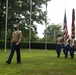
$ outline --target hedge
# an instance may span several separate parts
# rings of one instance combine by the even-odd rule
[[[31,49],[45,49],[45,43],[31,43],[30,46],[31,44]],[[56,44],[54,43],[47,43],[47,49],[55,49]],[[21,42],[21,48],[29,48],[29,43],[27,43]],[[5,42],[1,41],[0,42],[0,49],[4,48],[5,46]],[[7,48],[10,48],[11,46],[11,42],[9,40],[7,43]]]

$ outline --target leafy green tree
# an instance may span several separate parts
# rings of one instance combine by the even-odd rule
[[[3,38],[4,37],[4,32],[2,30],[4,30],[5,27],[4,25],[5,25],[5,0],[0,0],[0,38]],[[3,33],[1,34],[1,33]],[[3,34],[3,35],[2,35]]]
[[[56,38],[58,33],[60,33],[63,37],[63,33],[62,28],[60,24],[52,24],[47,27],[47,31],[45,30],[44,31],[44,39],[46,37],[45,33],[46,35],[46,31],[47,33],[47,41],[50,42],[54,42]]]
[[[30,21],[30,0],[9,0],[8,7],[9,5],[8,12],[8,33],[10,28],[12,33],[13,28],[13,24],[15,23],[19,23],[20,27],[20,29],[21,29],[23,33],[23,37],[26,38],[24,37],[28,38],[29,37],[29,33]],[[46,16],[45,10],[43,13],[42,8],[42,4],[45,4],[45,0],[32,0],[32,11],[31,16],[32,14],[31,25],[31,30],[33,35],[31,40],[32,40],[36,37],[37,31],[36,25],[35,22],[40,24],[44,24],[43,23],[45,20],[45,14]],[[0,7],[1,5],[0,11],[1,9],[0,17],[0,29],[2,29],[1,24],[3,27],[4,29],[5,25],[5,16],[6,2],[5,0],[0,0]],[[3,15],[3,21],[2,20],[1,16],[2,18],[2,13]],[[3,23],[2,25],[1,23],[2,21]],[[10,34],[9,32],[8,34]]]

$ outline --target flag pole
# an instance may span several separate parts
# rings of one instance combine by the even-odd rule
[[[5,25],[5,50],[4,50],[6,53],[7,49],[6,51],[7,41],[7,25],[8,13],[8,0],[6,0],[6,14]]]
[[[31,51],[31,23],[32,11],[32,0],[30,0],[30,21],[29,32],[29,51]]]
[[[46,12],[45,23],[45,31],[46,29],[45,34],[45,51],[47,51],[47,0],[46,1]]]
[[[45,34],[45,49],[47,52],[47,2],[52,0],[47,0],[45,1],[46,7],[46,13],[45,24],[45,31],[46,29]]]

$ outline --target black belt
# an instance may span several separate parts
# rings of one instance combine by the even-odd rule
[[[13,43],[17,43],[19,41],[13,41]]]

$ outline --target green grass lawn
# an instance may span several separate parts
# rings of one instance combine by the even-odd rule
[[[9,52],[11,51],[7,50],[7,52],[4,52],[1,48],[0,51],[0,75],[76,75],[76,55],[75,56],[74,60],[73,58],[72,60],[69,54],[68,58],[64,58],[64,54],[62,53],[61,52],[61,57],[59,58],[56,57],[56,51],[54,50],[46,50],[48,51],[42,50],[34,50],[33,48],[33,50],[29,52],[29,50],[25,49],[21,49],[21,57],[22,61],[21,64],[17,64],[16,58],[16,54],[15,52],[14,56],[12,60],[12,63],[10,64],[6,64],[6,62],[5,62],[7,59],[9,55]]]

